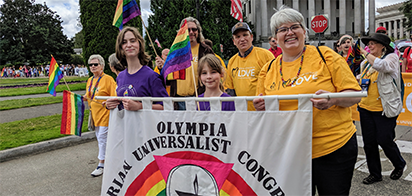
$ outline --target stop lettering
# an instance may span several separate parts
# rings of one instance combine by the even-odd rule
[[[321,15],[318,15],[314,17],[313,18],[311,21],[311,29],[316,33],[323,33],[328,27],[328,20],[325,16]]]

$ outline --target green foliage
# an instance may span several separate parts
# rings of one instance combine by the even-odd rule
[[[73,48],[82,48],[84,40],[83,30],[79,31],[81,32],[76,33],[74,37],[72,39],[73,44]]]
[[[20,108],[36,106],[52,104],[57,103],[62,103],[62,96],[58,96],[54,97],[55,96],[52,96],[48,97],[33,98],[21,99],[14,99],[10,100],[0,101],[0,111],[5,110],[16,109]]]
[[[200,15],[198,19],[203,29],[203,34],[205,38],[211,40],[213,43],[213,48],[214,52],[222,57],[222,58],[227,60],[237,52],[237,48],[233,45],[231,29],[238,21],[230,15],[230,11],[231,1],[215,0],[210,1],[200,1],[199,10]],[[189,16],[196,17],[196,0],[171,0],[167,1],[151,0],[151,4],[150,9],[154,14],[149,17],[148,22],[148,30],[153,41],[157,38],[161,44],[163,48],[170,48],[176,36],[181,20]],[[146,36],[147,49],[150,54],[154,55],[153,49],[149,46],[150,42]],[[155,43],[156,52],[160,55],[162,49],[158,48]],[[224,50],[223,55],[220,51],[220,44],[222,44]]]
[[[108,57],[113,53],[115,53],[115,45],[117,36],[119,32],[118,28],[112,25],[113,24],[113,20],[117,5],[117,0],[94,1],[86,0],[79,0],[80,8],[80,21],[83,27],[82,31],[84,40],[82,45],[84,60],[84,64],[87,65],[87,61],[89,57],[93,54],[100,54],[105,60],[106,65],[104,72],[115,77],[115,74],[111,72],[108,63]],[[142,17],[138,16],[129,21],[125,26],[132,26],[136,27],[141,30],[142,28],[141,18]],[[137,4],[140,5],[140,1],[136,0]],[[93,74],[90,71],[89,74]]]
[[[405,1],[401,7],[400,6],[399,11],[403,12],[403,13],[407,19],[407,21],[402,25],[405,27],[410,31],[412,31],[412,0],[407,0],[409,1]]]
[[[60,134],[61,118],[62,115],[53,115],[51,116],[46,116],[23,120],[6,123],[0,123],[0,150],[3,150],[17,147],[25,145],[67,136]],[[89,110],[85,110],[85,115],[83,121],[82,128],[82,132],[86,132],[88,131],[87,127],[88,123]]]
[[[72,59],[71,63],[75,65],[76,67],[79,63],[81,66],[84,62],[84,59],[82,55],[74,54],[72,54]]]
[[[8,86],[25,85],[34,84],[32,85],[43,84],[47,84],[49,80],[48,78],[44,77],[38,77],[36,78],[4,78],[0,80],[0,86]],[[86,82],[88,79],[88,77],[67,76],[64,77],[66,82],[81,81]],[[64,81],[62,79],[60,82],[60,85],[64,85]]]
[[[42,86],[38,87],[30,87],[24,88],[22,91],[22,88],[10,88],[0,89],[0,97],[14,96],[27,95],[34,94],[38,94],[47,93],[46,91],[47,87],[45,86]],[[71,91],[87,90],[86,89],[86,83],[76,83],[74,84],[70,84],[68,85]],[[63,92],[63,90],[68,90],[66,86],[67,85],[61,84],[56,87],[56,92]]]
[[[46,4],[35,4],[35,0],[4,0],[4,4],[0,6],[0,39],[0,64],[5,64],[8,62],[15,64],[19,62],[27,62],[31,65],[36,65],[36,63],[41,63],[50,61],[51,57],[50,58],[51,53],[55,58],[64,63],[70,62],[72,50],[70,41],[67,38],[62,31],[62,21],[59,15],[48,8]]]

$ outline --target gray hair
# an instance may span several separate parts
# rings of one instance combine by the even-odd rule
[[[108,59],[109,63],[108,61],[110,67],[113,67],[115,64],[120,63],[118,59],[116,58],[116,54],[114,53],[110,55]]]
[[[275,8],[275,14],[272,15],[270,22],[270,26],[272,34],[274,37],[276,34],[276,30],[282,25],[286,23],[293,23],[297,22],[301,24],[305,31],[308,32],[307,29],[306,25],[304,21],[305,19],[301,13],[300,12],[285,5],[282,5],[277,11]]]
[[[186,19],[188,23],[189,22],[194,22],[196,25],[198,29],[198,35],[199,35],[197,39],[198,44],[199,43],[202,43],[204,40],[205,39],[202,33],[202,28],[199,21],[193,17],[190,16],[186,18],[182,20],[179,26],[179,28],[182,26],[185,20]]]
[[[96,59],[100,62],[98,63],[103,66],[103,71],[105,67],[105,62],[103,57],[101,55],[97,54],[94,54],[90,56],[88,60],[88,64],[90,64],[91,60]]]

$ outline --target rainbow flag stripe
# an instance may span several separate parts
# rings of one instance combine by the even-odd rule
[[[59,83],[60,79],[63,78],[63,74],[60,69],[59,66],[53,56],[52,57],[49,70],[49,81],[48,85],[47,90],[51,95],[56,96],[56,88]]]
[[[355,45],[349,49],[348,54],[346,58],[346,60],[352,72],[355,76],[360,73],[360,64],[363,59],[362,59],[360,51],[360,43],[359,39],[358,39]]]
[[[84,109],[85,107],[83,101],[83,97],[80,95],[64,90],[63,95],[63,107],[62,114],[61,127],[61,131],[60,129],[61,134],[67,134],[81,136],[81,133],[84,115]]]
[[[141,12],[135,0],[118,0],[118,2],[115,14],[113,21],[113,26],[115,26],[122,30],[124,24],[125,24],[132,19],[137,16],[141,15]]]
[[[176,71],[183,70],[191,66],[191,62],[192,58],[190,42],[189,34],[188,31],[187,22],[186,19],[184,23],[180,28],[167,56],[164,66],[161,72],[162,77],[165,79],[167,76],[169,74]]]

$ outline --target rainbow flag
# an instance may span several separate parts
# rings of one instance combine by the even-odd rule
[[[191,66],[191,62],[192,58],[190,42],[189,34],[188,31],[187,22],[186,19],[184,23],[179,30],[175,39],[171,47],[169,52],[162,70],[161,69],[161,74],[164,79],[166,79],[167,75],[173,72],[183,70]]]
[[[350,67],[350,68],[352,72],[355,76],[359,74],[360,72],[360,65],[363,59],[362,60],[362,56],[360,52],[360,43],[359,39],[358,39],[355,45],[349,49],[348,54],[346,58],[346,61]]]
[[[139,8],[135,0],[118,0],[118,2],[115,14],[113,21],[113,26],[115,26],[119,28],[119,30],[122,30],[124,24],[125,24],[132,19],[137,16],[141,15],[141,13]]]
[[[63,74],[60,69],[59,66],[53,56],[52,57],[49,70],[49,81],[48,85],[47,90],[51,95],[56,96],[56,88],[59,83],[60,79],[63,78]]]
[[[63,108],[62,113],[61,128],[60,133],[63,134],[69,134],[74,135],[81,136],[81,133],[84,115],[84,109],[85,107],[83,101],[83,97],[80,95],[64,90],[63,95]]]
[[[2,77],[4,76],[4,72],[5,68],[3,68],[0,74],[1,78]]]

